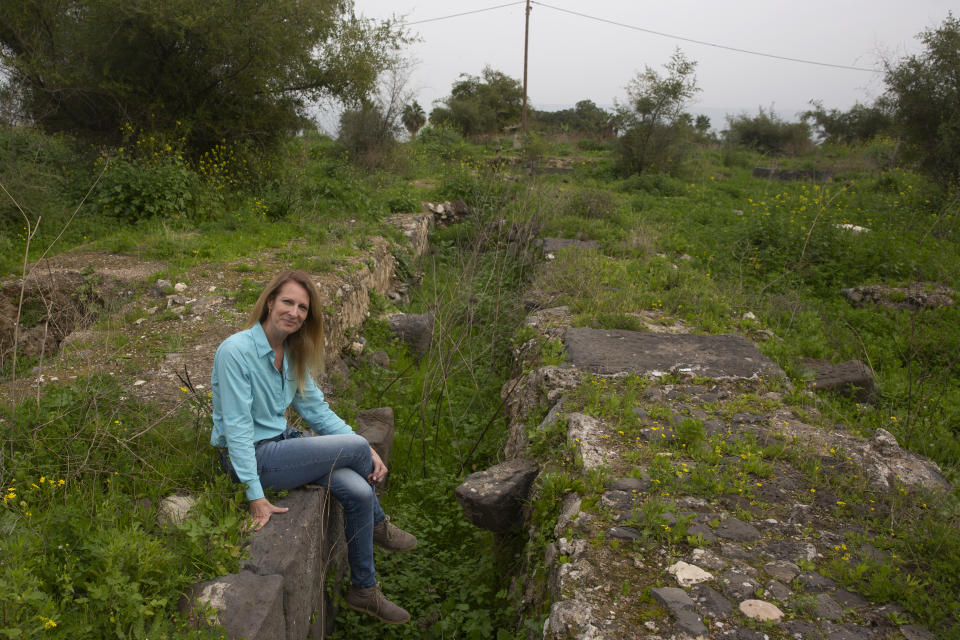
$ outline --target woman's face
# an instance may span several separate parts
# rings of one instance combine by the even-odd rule
[[[304,322],[309,311],[310,300],[309,295],[303,286],[294,281],[288,281],[282,285],[273,299],[268,304],[268,315],[264,322],[268,334],[282,335],[286,337],[300,329]]]

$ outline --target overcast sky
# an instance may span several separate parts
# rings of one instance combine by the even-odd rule
[[[545,0],[545,4],[534,2],[530,21],[529,94],[533,107],[551,109],[566,107],[587,98],[604,107],[624,98],[626,82],[647,65],[660,70],[677,46],[697,64],[696,77],[701,90],[691,111],[710,114],[715,127],[723,124],[722,113],[756,112],[758,107],[771,107],[790,120],[813,99],[822,100],[826,107],[846,109],[857,101],[869,102],[883,91],[882,74],[799,63],[733,51],[644,32],[638,28],[765,54],[868,69],[881,69],[883,58],[895,58],[921,50],[915,34],[941,23],[955,3],[938,0],[730,0],[723,2],[704,0],[592,0]],[[410,83],[420,104],[429,112],[433,101],[445,97],[460,73],[479,75],[485,64],[520,80],[523,73],[524,5],[522,1],[503,8],[409,26],[422,40],[408,48],[409,55],[419,61]],[[409,24],[507,4],[510,0],[354,0],[357,13],[375,19],[402,15]],[[571,11],[628,26],[620,26],[560,11]]]

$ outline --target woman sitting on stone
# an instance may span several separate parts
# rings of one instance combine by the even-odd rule
[[[283,490],[314,484],[325,486],[342,505],[352,585],[346,597],[346,604],[356,610],[373,615],[387,623],[397,624],[409,621],[409,613],[385,598],[377,585],[374,564],[373,543],[391,551],[407,551],[416,547],[416,537],[392,525],[381,508],[372,485],[382,480],[389,470],[369,444],[330,409],[311,374],[322,370],[323,327],[319,292],[310,277],[303,271],[286,271],[276,276],[261,294],[250,316],[250,328],[228,337],[217,349],[212,372],[213,415],[212,445],[220,449],[221,465],[236,481],[247,484],[246,495],[257,530],[267,524],[272,515],[286,512],[288,508],[273,506],[264,495],[264,488]],[[286,425],[285,412],[291,404],[318,437],[300,437],[302,433]]]

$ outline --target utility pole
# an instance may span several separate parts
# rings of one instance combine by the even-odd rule
[[[521,122],[521,131],[524,138],[527,133],[527,77],[529,41],[529,28],[531,8],[531,0],[526,0],[526,17],[525,32],[524,55],[523,78],[523,92]]]

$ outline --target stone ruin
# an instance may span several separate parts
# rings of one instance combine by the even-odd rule
[[[761,413],[723,410],[730,403],[735,407],[743,393],[774,379],[784,380],[780,368],[739,336],[692,336],[563,327],[544,319],[566,319],[570,315],[541,310],[530,325],[545,336],[563,335],[569,363],[538,367],[504,385],[502,393],[512,423],[503,463],[468,476],[456,493],[470,522],[496,532],[530,530],[530,539],[544,535],[549,543],[514,580],[512,591],[520,609],[537,618],[545,606],[549,613],[542,634],[543,640],[646,638],[719,638],[761,640],[765,637],[928,640],[936,637],[922,625],[899,623],[904,610],[892,602],[872,602],[816,571],[815,564],[842,547],[853,524],[833,517],[838,498],[825,490],[812,494],[802,474],[786,460],[775,462],[773,475],[758,484],[759,502],[727,494],[706,499],[681,492],[670,497],[660,514],[642,508],[653,485],[646,468],[634,468],[617,440],[616,425],[581,411],[570,393],[589,374],[615,379],[632,373],[652,379],[633,411],[641,427],[636,446],[677,439],[686,420],[699,420],[708,438],[755,439],[759,445],[793,442],[828,473],[861,474],[875,491],[950,490],[936,463],[899,447],[893,435],[881,429],[870,440],[812,425],[781,404],[783,394],[769,391],[761,399],[776,409]],[[597,505],[587,509],[584,498],[573,491],[564,497],[557,522],[550,531],[536,533],[527,519],[531,501],[536,501],[538,463],[527,458],[528,415],[551,407],[534,431],[561,429],[585,476],[592,469],[608,471]],[[669,547],[656,544],[636,525],[653,516],[657,527],[685,526],[690,549],[679,558]],[[804,365],[819,368],[824,380],[836,365],[815,361]],[[884,552],[866,545],[858,551],[882,562]],[[639,599],[647,585],[659,615]],[[665,453],[670,464],[684,472],[676,453]],[[633,540],[645,540],[645,552],[633,552]],[[874,391],[862,378],[860,390]],[[831,451],[844,451],[845,458],[837,458]],[[846,366],[861,375],[863,367]]]

